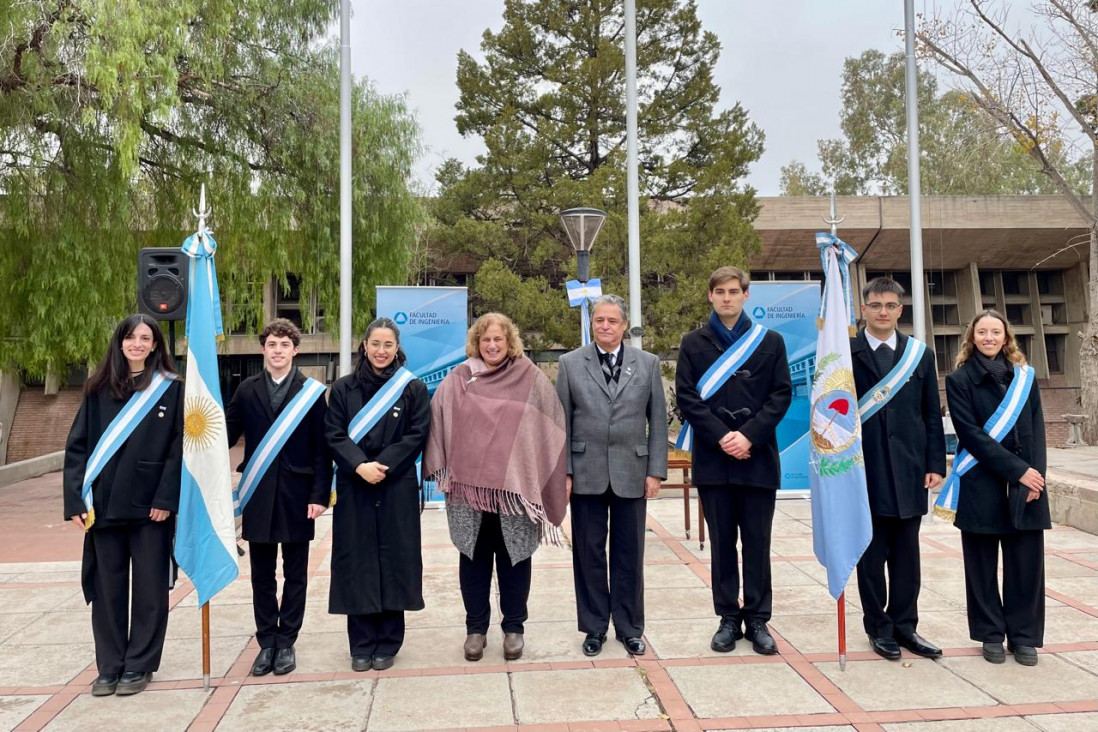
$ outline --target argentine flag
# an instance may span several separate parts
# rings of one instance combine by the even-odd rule
[[[203,605],[238,576],[231,473],[224,409],[220,393],[216,340],[222,333],[221,313],[214,260],[216,244],[209,231],[201,226],[199,231],[185,241],[182,248],[191,259],[186,324],[187,353],[186,378],[184,386],[185,416],[182,480],[175,550],[176,560],[197,589],[199,606]]]
[[[849,246],[832,236],[817,234],[825,274],[822,319],[817,345],[815,371],[812,384],[810,424],[810,483],[814,554],[826,570],[829,592],[836,601],[844,591],[850,576],[872,538],[872,523],[868,499],[859,414],[850,349],[849,273],[848,264],[855,256]]]

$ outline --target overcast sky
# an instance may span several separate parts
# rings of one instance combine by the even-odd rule
[[[816,169],[816,139],[837,136],[842,61],[872,47],[887,52],[902,50],[903,0],[780,0],[769,4],[751,0],[696,0],[703,27],[717,35],[723,49],[715,73],[724,106],[739,100],[766,134],[766,150],[748,179],[762,195],[777,195],[781,165],[797,158]],[[480,37],[486,29],[498,30],[502,25],[503,0],[352,0],[352,67],[356,76],[370,78],[382,94],[405,93],[422,129],[426,151],[415,172],[423,185],[433,185],[433,170],[448,156],[472,163],[483,148],[479,138],[461,138],[453,121],[458,93],[455,81],[457,52],[463,49],[480,58]],[[916,0],[916,12],[921,10],[925,0]]]

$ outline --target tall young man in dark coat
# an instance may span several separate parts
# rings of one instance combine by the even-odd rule
[[[243,538],[249,542],[254,612],[260,651],[250,672],[256,676],[290,673],[296,666],[294,646],[304,618],[310,540],[314,539],[314,520],[326,511],[333,473],[325,439],[326,402],[322,395],[309,409],[260,481],[242,514]],[[305,385],[305,378],[293,363],[302,335],[291,321],[279,318],[268,323],[259,335],[265,370],[241,382],[225,413],[230,447],[243,435],[245,439],[245,460],[237,469],[242,472],[258,446],[279,415]],[[282,550],[284,582],[281,603],[277,599],[276,567],[279,544]]]
[[[701,399],[698,382],[715,362],[746,335],[753,325],[743,308],[749,296],[750,276],[737,267],[721,267],[710,276],[708,298],[713,307],[708,323],[684,336],[680,347],[676,375],[676,403],[693,430],[693,480],[699,491],[711,537],[714,609],[721,621],[710,647],[719,652],[730,652],[742,636],[750,640],[756,653],[771,655],[778,650],[766,626],[772,611],[770,548],[775,501],[781,475],[776,429],[791,403],[792,387],[784,341],[778,333],[768,330],[752,354],[709,399]],[[737,534],[742,539],[744,604],[739,604],[740,577],[737,562]]]
[[[917,604],[921,581],[919,539],[921,519],[928,509],[928,491],[939,485],[945,472],[945,446],[936,369],[933,352],[927,347],[909,379],[894,389],[884,407],[863,421],[862,442],[874,537],[858,564],[857,577],[864,626],[875,653],[892,660],[901,658],[901,646],[920,656],[938,658],[942,651],[916,633],[918,619]],[[858,399],[874,389],[917,343],[896,329],[902,308],[903,287],[883,276],[870,281],[863,289],[862,314],[866,325],[850,343]]]

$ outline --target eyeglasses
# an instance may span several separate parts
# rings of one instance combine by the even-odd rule
[[[884,303],[878,302],[873,302],[865,305],[867,309],[873,312],[880,312],[883,308],[890,312],[894,312],[898,310],[903,306],[899,303],[893,302]]]

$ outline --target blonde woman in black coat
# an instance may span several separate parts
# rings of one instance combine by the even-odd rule
[[[1025,355],[1018,349],[1012,327],[1000,313],[989,309],[978,314],[967,329],[955,369],[946,379],[947,400],[959,445],[979,461],[960,480],[955,526],[961,529],[970,637],[983,643],[983,656],[991,663],[1005,662],[1004,638],[1018,663],[1030,666],[1038,664],[1037,648],[1042,647],[1045,615],[1043,531],[1052,527],[1045,486],[1046,458],[1045,432],[1039,389],[1034,382],[1014,427],[999,442],[989,436],[983,427],[1001,403],[1016,373],[1015,367],[1026,367]],[[1000,548],[1003,562],[1003,581],[1001,597],[997,575]]]

